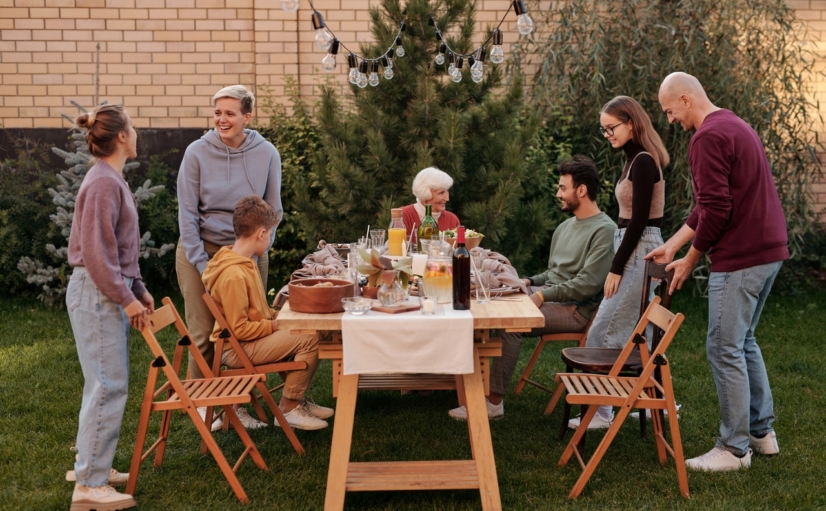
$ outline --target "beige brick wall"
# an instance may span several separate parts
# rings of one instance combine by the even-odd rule
[[[127,105],[137,127],[210,127],[211,117],[210,97],[222,86],[238,83],[254,88],[268,84],[276,100],[283,101],[285,76],[292,75],[300,81],[302,96],[317,96],[319,82],[328,78],[346,88],[347,61],[341,56],[336,71],[330,76],[319,69],[323,54],[314,48],[308,0],[302,0],[298,13],[283,13],[277,0],[0,0],[0,124],[6,127],[58,127],[67,125],[59,114],[76,115],[71,99],[89,107],[95,100],[96,44],[100,44],[100,99]],[[329,26],[348,45],[371,41],[368,7],[378,5],[380,0],[315,0],[315,5],[324,15]],[[788,0],[808,28],[811,46],[818,54],[816,66],[818,72],[826,71],[826,0]],[[485,27],[498,21],[508,7],[510,0],[477,0],[477,32],[479,41]],[[819,74],[812,84],[812,96],[821,103],[821,114],[826,116],[826,78]],[[826,220],[826,183],[815,185],[819,214]],[[515,18],[511,13],[505,25],[505,50],[516,39]],[[826,141],[826,129],[820,122],[812,128]]]
[[[336,71],[329,76],[319,68],[324,54],[315,48],[309,18],[311,11],[306,0],[302,1],[297,13],[284,13],[276,0],[0,0],[0,123],[7,127],[54,127],[67,125],[59,114],[75,115],[78,111],[68,101],[74,100],[86,106],[94,104],[96,44],[100,44],[100,99],[126,104],[137,127],[209,127],[211,114],[210,97],[222,86],[238,83],[251,87],[268,85],[276,99],[283,100],[285,76],[294,75],[300,82],[303,96],[316,96],[320,81],[331,78],[343,88],[346,84],[346,57],[341,56]],[[358,49],[358,43],[372,41],[368,8],[379,4],[379,0],[315,0],[314,5],[324,14],[327,24],[347,45]],[[499,20],[509,5],[508,0],[480,0],[477,21],[480,39],[484,27]],[[510,15],[506,42],[516,40],[515,17]]]

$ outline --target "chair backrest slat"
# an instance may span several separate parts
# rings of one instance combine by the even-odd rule
[[[157,309],[156,309],[154,313],[149,316],[148,323],[150,331],[154,334],[166,327],[176,322],[176,317],[169,305],[165,305]]]

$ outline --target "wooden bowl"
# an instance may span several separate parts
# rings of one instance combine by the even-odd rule
[[[478,247],[483,239],[483,237],[476,237],[470,238],[466,237],[465,246],[468,250]],[[447,238],[444,240],[452,246],[453,246],[457,238]]]
[[[330,278],[321,278],[315,277],[296,280],[289,283],[289,297],[290,309],[297,312],[322,314],[344,312],[341,299],[345,297],[352,297],[354,293],[354,283],[345,280]],[[317,286],[317,284],[326,284],[331,282],[332,286]]]

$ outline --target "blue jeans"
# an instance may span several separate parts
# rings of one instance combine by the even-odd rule
[[[66,303],[84,378],[84,383],[76,443],[78,454],[75,469],[78,484],[91,487],[97,487],[107,484],[115,453],[127,398],[129,359],[128,341],[129,327],[128,317],[120,306],[101,293],[84,267],[76,267],[71,275],[66,294]],[[131,286],[132,279],[126,278],[127,285]]]
[[[761,313],[774,281],[782,265],[781,261],[730,272],[711,272],[709,279],[709,321],[706,349],[718,395],[721,417],[720,436],[717,441],[717,446],[740,456],[748,452],[749,434],[760,436],[772,431],[774,422],[773,399],[763,358],[754,335]]]
[[[603,299],[595,316],[587,338],[586,347],[623,348],[637,325],[640,315],[641,295],[645,277],[645,255],[663,244],[659,227],[646,227],[634,251],[626,262],[617,292],[610,298]],[[626,231],[623,227],[616,230],[614,237],[614,252],[618,250]],[[656,285],[650,288],[651,297],[653,297]],[[651,340],[651,334],[646,337]]]

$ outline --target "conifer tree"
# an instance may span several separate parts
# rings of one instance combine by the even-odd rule
[[[432,13],[447,42],[456,52],[472,52],[487,34],[474,34],[475,3],[470,0],[410,0],[402,7],[399,0],[384,0],[379,8],[370,9],[375,42],[359,49],[366,58],[376,58],[391,46],[399,26],[406,15],[406,30],[401,34],[406,55],[394,58],[394,77],[363,89],[353,85],[350,94],[343,97],[332,87],[324,87],[317,115],[320,143],[314,154],[312,170],[296,190],[295,206],[309,241],[352,242],[362,235],[367,225],[385,227],[389,220],[389,209],[413,203],[412,180],[421,169],[434,165],[451,175],[455,181],[447,208],[458,215],[464,225],[485,234],[484,247],[503,251],[517,265],[533,257],[544,259],[551,231],[556,222],[547,211],[556,208],[549,185],[551,174],[544,165],[530,165],[526,156],[538,127],[538,117],[524,107],[523,82],[518,72],[504,81],[504,64],[496,65],[485,59],[485,79],[479,84],[472,82],[467,64],[463,68],[462,82],[454,83],[446,73],[447,62],[441,66],[434,63],[438,49],[435,28],[427,23]],[[516,38],[516,32],[504,34]]]

